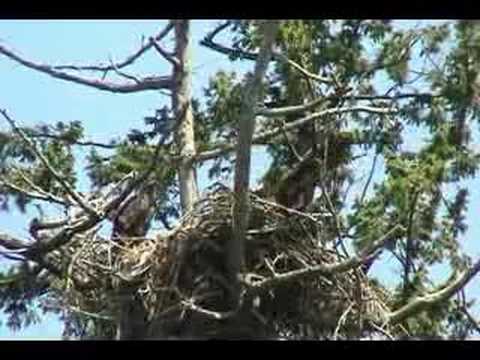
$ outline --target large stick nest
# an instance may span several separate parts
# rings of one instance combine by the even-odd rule
[[[151,325],[151,337],[172,336],[195,338],[229,337],[256,338],[357,338],[376,333],[394,337],[404,330],[385,326],[389,300],[387,292],[370,281],[359,268],[327,275],[316,274],[291,281],[277,281],[275,285],[260,291],[249,292],[249,286],[245,287],[240,308],[232,310],[226,300],[230,285],[225,276],[225,244],[232,235],[232,213],[233,195],[228,189],[221,187],[210,192],[196,204],[193,210],[181,219],[173,231],[157,235],[154,239],[124,239],[115,242],[101,238],[93,234],[78,239],[69,245],[68,256],[56,254],[59,259],[68,259],[64,264],[68,276],[67,287],[70,303],[91,313],[118,313],[118,294],[130,294],[145,310],[146,321]],[[315,217],[286,208],[251,194],[250,225],[246,242],[246,271],[250,284],[293,271],[312,267],[321,264],[335,264],[347,259],[322,240],[322,216]]]

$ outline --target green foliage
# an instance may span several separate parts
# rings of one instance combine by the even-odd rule
[[[474,83],[480,68],[480,28],[475,20],[428,24],[422,27],[405,29],[388,20],[351,20],[289,20],[281,22],[276,48],[307,72],[329,78],[331,82],[320,82],[306,76],[286,62],[276,61],[268,73],[264,86],[264,107],[279,107],[303,104],[314,99],[323,98],[314,109],[272,119],[262,119],[261,127],[271,129],[299,119],[315,111],[360,104],[375,107],[396,106],[400,113],[388,116],[362,112],[352,112],[327,116],[271,140],[266,148],[273,161],[263,180],[266,187],[274,187],[282,176],[298,162],[298,158],[311,148],[315,151],[317,196],[315,205],[322,211],[336,212],[341,229],[333,221],[330,242],[338,242],[338,232],[342,230],[357,250],[381,238],[399,223],[404,229],[391,234],[386,248],[398,261],[402,270],[392,299],[392,307],[396,308],[434,288],[430,271],[433,266],[445,265],[458,272],[470,260],[460,254],[460,239],[467,229],[465,218],[469,192],[460,182],[477,175],[480,157],[470,145],[471,129],[479,119],[479,106],[475,99]],[[248,74],[244,78],[221,70],[211,78],[201,99],[193,100],[197,152],[213,149],[219,144],[234,142]],[[154,117],[146,118],[146,124],[154,129],[134,129],[107,154],[92,147],[88,159],[87,173],[94,188],[100,189],[119,180],[130,171],[140,172],[148,166],[155,151],[154,144],[172,119],[168,112],[159,110]],[[4,178],[27,189],[32,188],[22,177],[28,177],[37,186],[56,195],[64,195],[63,191],[31,151],[11,133],[0,133],[0,166]],[[72,184],[76,184],[75,159],[72,146],[84,136],[81,122],[25,129],[55,168]],[[448,300],[408,319],[403,325],[415,336],[440,336],[465,337],[473,331],[457,300]],[[158,184],[157,219],[164,221],[178,216],[178,190],[175,167],[159,165],[153,176]],[[27,309],[34,296],[24,285],[0,285],[0,306],[11,314],[10,327],[23,326],[33,319]],[[230,60],[239,60],[241,51],[256,52],[261,39],[252,21],[234,21],[231,36],[235,53]],[[346,194],[350,185],[368,177],[369,169],[360,168],[356,154],[377,155],[383,167],[364,196],[362,190],[350,201]],[[232,173],[234,157],[226,154],[213,161],[209,171],[210,180],[215,180]],[[108,325],[90,322],[78,315],[70,318],[72,334],[79,329],[85,334],[111,331]],[[30,200],[11,189],[1,188],[0,197],[4,206],[12,196],[23,211]],[[419,130],[427,135],[422,139],[415,138],[415,152],[408,149],[411,134]],[[175,146],[169,143],[160,150],[160,157],[175,154]],[[393,96],[403,94],[419,94],[415,96],[369,100],[365,98],[380,95]],[[362,101],[333,95],[345,94],[363,97]],[[446,190],[456,186],[456,193]]]
[[[33,191],[32,184],[42,190],[55,195],[63,196],[67,193],[55,180],[50,171],[20,139],[10,133],[3,133],[0,137],[0,170],[5,180],[26,190]],[[52,126],[42,125],[30,128],[22,129],[35,142],[37,149],[41,151],[50,164],[66,181],[74,186],[77,180],[74,167],[75,163],[75,158],[72,151],[72,145],[83,136],[83,128],[80,122],[76,121],[67,124],[59,122]],[[18,209],[25,213],[27,205],[32,201],[24,195],[10,188],[0,186],[0,200],[3,204],[2,209],[8,210],[9,199],[13,198]]]

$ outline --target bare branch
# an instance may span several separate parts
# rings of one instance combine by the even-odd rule
[[[171,54],[165,51],[156,40],[152,37],[149,40],[150,42],[158,53],[164,58],[171,63],[174,67],[178,67],[180,64],[179,60],[176,58],[174,54]]]
[[[298,281],[303,279],[320,275],[325,275],[336,274],[346,272],[358,267],[370,260],[375,255],[377,251],[381,249],[394,233],[404,228],[401,225],[397,224],[380,239],[375,242],[371,245],[364,249],[358,254],[344,261],[334,264],[323,264],[292,271],[274,276],[264,280],[254,283],[247,283],[250,287],[249,291],[255,293],[265,291],[285,282]]]
[[[14,251],[27,249],[30,244],[28,241],[20,239],[3,232],[0,232],[0,246],[1,246],[9,250],[13,250]]]
[[[99,147],[107,149],[114,149],[119,146],[114,143],[107,144],[89,140],[85,141],[78,140],[74,140],[66,137],[67,136],[57,134],[45,133],[38,131],[38,130],[26,127],[20,127],[27,135],[29,137],[33,139],[50,139],[59,141],[67,143],[68,145],[91,146]],[[7,137],[11,136],[9,132],[4,132],[0,131],[0,135]]]
[[[467,283],[480,271],[480,260],[478,260],[476,264],[466,270],[453,281],[450,284],[448,281],[440,287],[441,289],[433,293],[418,297],[414,299],[399,309],[389,314],[387,319],[387,323],[392,324],[397,324],[414,315],[436,304],[447,300],[456,293],[464,288]]]
[[[283,133],[283,131],[291,131],[309,122],[328,115],[339,114],[351,112],[365,112],[381,114],[395,114],[398,110],[394,109],[373,107],[361,105],[356,106],[327,109],[326,110],[311,114],[307,116],[286,124],[282,127],[271,130],[262,131],[253,136],[252,143],[257,144],[264,144],[273,138]],[[217,145],[215,149],[205,151],[196,155],[193,161],[204,161],[210,159],[215,158],[233,150],[236,146],[236,144],[226,143],[222,143]]]
[[[215,29],[203,39],[200,42],[200,44],[217,52],[231,56],[237,56],[240,58],[248,60],[256,61],[260,55],[260,54],[248,52],[238,49],[231,48],[220,44],[214,41],[215,36],[219,34],[223,30],[231,24],[228,20],[227,22],[219,26]],[[272,50],[269,56],[274,59],[286,63],[294,68],[307,78],[324,83],[330,84],[334,80],[317,75],[310,72],[280,52],[272,49]]]
[[[0,180],[0,184],[14,191],[22,194],[32,199],[44,201],[51,203],[54,203],[65,206],[70,204],[69,202],[54,195],[50,193],[44,192],[41,193],[28,190],[4,180]]]
[[[462,307],[461,312],[466,316],[468,320],[471,324],[474,329],[477,333],[480,333],[480,323],[465,307]]]
[[[86,141],[74,140],[68,139],[60,135],[48,134],[37,132],[32,131],[34,130],[24,128],[24,131],[28,130],[28,136],[34,139],[38,138],[40,139],[44,138],[45,139],[50,139],[64,142],[68,144],[83,146],[91,146],[98,147],[106,149],[115,149],[119,145],[113,144],[100,143],[93,141]]]
[[[123,61],[108,65],[88,65],[84,66],[78,65],[65,65],[53,66],[53,69],[56,70],[91,71],[101,71],[105,72],[110,71],[115,69],[119,69],[123,68],[132,64],[147,51],[152,47],[152,43],[142,44],[142,45],[135,53],[129,56]],[[172,22],[170,22],[154,37],[155,41],[159,41],[163,39],[173,28]]]
[[[75,83],[81,84],[101,90],[117,93],[129,93],[150,90],[169,89],[172,83],[171,78],[167,76],[163,77],[146,77],[139,80],[139,82],[127,83],[115,83],[102,80],[94,80],[66,73],[55,69],[53,66],[36,63],[18,55],[11,50],[0,44],[0,53],[28,68],[44,73],[52,77]]]
[[[126,73],[117,68],[111,58],[109,58],[109,62],[110,62],[113,68],[113,71],[118,75],[125,78],[130,80],[137,84],[141,84],[141,80],[134,76]]]
[[[235,200],[233,206],[233,235],[229,242],[227,253],[227,261],[231,279],[235,279],[243,266],[245,234],[248,227],[249,205],[249,197],[248,193],[249,187],[251,160],[251,149],[253,136],[255,125],[255,117],[256,105],[261,94],[261,87],[271,56],[272,48],[279,25],[279,21],[265,21],[259,25],[263,35],[263,41],[261,49],[255,65],[254,73],[247,87],[240,117],[238,121],[239,132],[236,155],[235,174],[234,182]]]
[[[378,157],[378,153],[376,153],[373,160],[371,168],[369,174],[368,178],[365,184],[360,197],[360,205],[363,204],[364,199],[368,190],[370,184],[373,178],[374,172],[375,170]]]
[[[88,312],[75,307],[70,306],[66,308],[69,311],[93,318],[109,321],[114,321],[114,317],[112,316],[108,316],[95,313]],[[64,310],[64,308],[60,308],[63,310]]]
[[[29,177],[25,175],[22,169],[16,168],[14,169],[18,172],[17,173],[28,186],[32,189],[38,193],[43,195],[52,199],[53,202],[57,201],[60,205],[61,202],[65,203],[62,205],[70,205],[73,203],[68,199],[66,199],[58,197],[53,194],[44,190],[35,184]]]
[[[272,117],[283,116],[306,111],[313,109],[328,101],[337,100],[368,101],[383,100],[394,101],[404,99],[418,98],[419,99],[431,100],[442,96],[441,94],[419,93],[405,93],[391,96],[387,95],[340,95],[336,94],[319,98],[302,105],[295,105],[278,108],[266,109],[260,109],[256,114],[266,117]]]
[[[190,310],[194,311],[201,314],[213,319],[218,320],[224,320],[230,318],[238,313],[238,311],[234,310],[223,312],[214,311],[206,309],[197,305],[193,301],[187,301],[183,300],[182,299],[181,304]]]
[[[307,213],[291,208],[289,208],[280,204],[266,200],[254,194],[250,195],[254,196],[256,201],[263,204],[276,208],[285,212],[292,215],[303,217],[311,221],[316,223],[318,220],[313,215],[315,214]],[[331,214],[323,213],[317,213],[314,215],[325,217],[329,217],[330,215]],[[253,234],[260,231],[253,230],[248,231]],[[266,232],[270,232],[273,231],[273,228],[271,229],[266,230]]]
[[[270,109],[259,109],[256,114],[262,116],[267,117],[271,117],[284,116],[301,112],[307,111],[312,109],[329,100],[328,98],[322,97],[302,105],[296,105]]]
[[[24,142],[29,148],[39,159],[56,180],[73,200],[84,210],[91,216],[98,217],[97,212],[86,203],[82,196],[75,191],[70,184],[69,185],[59,173],[53,168],[48,160],[37,147],[33,140],[28,137],[21,128],[18,127],[13,119],[7,114],[6,110],[2,109],[1,108],[0,112],[7,121],[11,126],[13,130]]]
[[[283,54],[278,51],[274,51],[273,54],[274,59],[282,61],[288,64],[301,73],[301,74],[310,79],[324,83],[330,84],[334,82],[333,80],[328,78],[317,75],[310,72]]]
[[[249,60],[256,61],[258,56],[257,54],[253,53],[246,52],[239,49],[233,49],[219,44],[214,41],[215,36],[216,36],[222,31],[226,28],[231,25],[231,21],[227,21],[219,26],[211,32],[203,39],[200,41],[200,45],[207,47],[215,51],[227,55],[232,56],[237,56],[240,58]]]

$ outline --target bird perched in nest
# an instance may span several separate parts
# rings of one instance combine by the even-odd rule
[[[113,230],[112,234],[114,239],[118,239],[132,237],[141,237],[145,236],[149,229],[150,223],[153,217],[155,201],[155,185],[151,183],[136,190],[135,189],[133,194],[128,197],[125,203],[121,206],[119,210],[113,214],[112,218],[113,226]]]
[[[313,200],[316,183],[317,171],[317,166],[311,152],[306,154],[304,159],[288,168],[285,165],[277,169],[271,169],[265,176],[263,180],[263,185],[262,189],[257,191],[257,195],[273,200],[279,204],[287,207],[302,211],[306,209],[311,204]]]

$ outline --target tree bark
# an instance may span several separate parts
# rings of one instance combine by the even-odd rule
[[[237,305],[239,297],[239,289],[237,277],[241,270],[244,260],[244,248],[245,234],[248,227],[249,209],[249,197],[248,193],[249,187],[252,142],[255,125],[256,105],[261,93],[262,83],[264,77],[271,58],[272,50],[278,27],[278,21],[266,21],[260,25],[260,29],[263,34],[263,40],[262,47],[256,62],[254,72],[246,91],[242,112],[238,122],[239,136],[237,146],[234,184],[235,198],[233,210],[233,235],[227,245],[227,262],[228,276],[230,279],[234,293],[231,300],[233,306]]]
[[[178,126],[175,136],[175,140],[179,149],[180,161],[178,170],[179,174],[180,191],[181,205],[184,212],[190,211],[198,197],[194,165],[192,160],[195,154],[194,122],[191,104],[191,79],[190,48],[190,20],[174,20],[175,42],[176,40],[175,53],[178,63],[174,67],[172,97],[172,106]]]

